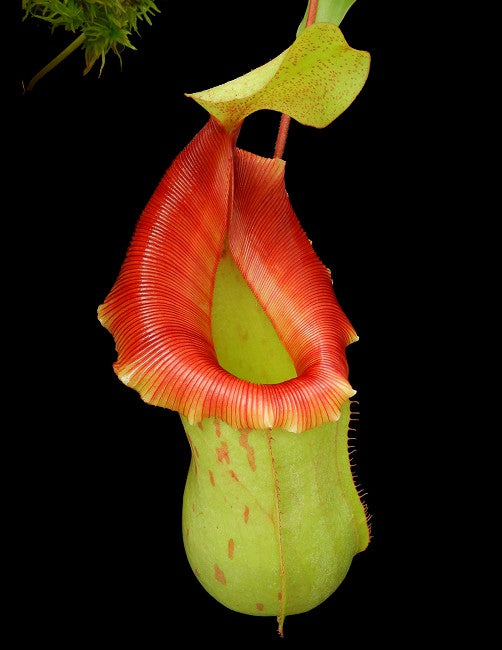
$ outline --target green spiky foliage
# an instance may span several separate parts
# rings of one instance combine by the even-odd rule
[[[101,59],[100,74],[104,66],[106,55],[111,49],[120,59],[120,52],[125,48],[136,49],[130,40],[131,33],[138,32],[138,23],[143,20],[151,25],[151,16],[160,11],[153,0],[22,0],[22,6],[25,12],[24,19],[31,17],[41,19],[52,25],[52,31],[59,26],[79,36],[59,55],[37,74],[32,80],[27,88],[31,87],[43,76],[76,49],[82,47],[85,54],[85,65],[84,74],[88,73],[97,61]]]

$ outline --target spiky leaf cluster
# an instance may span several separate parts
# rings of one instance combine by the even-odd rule
[[[138,22],[144,20],[151,25],[151,15],[160,11],[153,0],[22,0],[22,5],[25,12],[25,17],[35,17],[50,23],[53,30],[57,27],[61,27],[70,32],[83,35],[85,39],[82,45],[85,52],[85,75],[100,58],[101,60],[101,71],[104,65],[106,54],[111,50],[120,57],[120,52],[124,47],[136,49],[130,41],[130,37],[133,32],[138,32]]]

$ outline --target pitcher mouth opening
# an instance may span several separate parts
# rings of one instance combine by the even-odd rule
[[[211,322],[212,339],[218,364],[225,370],[237,378],[256,384],[279,384],[297,377],[297,373],[292,359],[263,308],[243,277],[229,249],[228,241],[226,240],[216,274],[212,299]]]

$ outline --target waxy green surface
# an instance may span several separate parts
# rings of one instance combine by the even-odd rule
[[[328,423],[300,434],[279,430],[234,430],[222,421],[208,418],[192,426],[182,419],[193,453],[185,490],[183,509],[183,534],[186,551],[191,567],[206,590],[227,608],[248,614],[278,617],[280,631],[285,615],[306,612],[325,600],[337,587],[346,575],[353,557],[367,546],[369,538],[365,512],[353,483],[349,461],[347,436],[350,418],[350,403],[346,401],[339,422]],[[228,370],[251,381],[282,381],[294,375],[294,366],[266,315],[240,273],[230,253],[226,252],[219,265],[214,293],[213,334],[219,362]]]

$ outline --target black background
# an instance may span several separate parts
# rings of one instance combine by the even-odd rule
[[[9,336],[17,361],[8,382],[16,407],[12,494],[16,494],[13,565],[16,577],[12,603],[23,614],[18,633],[73,647],[95,643],[161,648],[179,631],[189,640],[230,643],[243,639],[267,644],[278,641],[274,619],[239,615],[214,602],[192,575],[182,547],[180,519],[184,484],[189,462],[189,448],[177,414],[149,406],[117,379],[112,370],[115,353],[112,337],[97,322],[95,311],[113,285],[139,214],[171,161],[206,122],[206,112],[183,94],[211,87],[258,67],[290,45],[304,11],[304,0],[258,0],[252,3],[158,3],[163,11],[131,38],[138,52],[124,51],[122,69],[112,53],[99,79],[97,67],[83,78],[83,53],[77,52],[40,82],[30,94],[22,95],[22,85],[69,42],[70,34],[49,31],[41,21],[15,19],[16,64],[12,88],[15,150],[11,161],[16,183],[7,189],[14,208],[7,222],[16,254],[6,282]],[[355,435],[356,469],[372,519],[373,539],[367,551],[355,558],[347,578],[333,596],[312,612],[286,619],[286,643],[318,641],[327,633],[330,645],[380,643],[401,648],[428,631],[439,610],[431,606],[430,594],[442,591],[426,560],[429,542],[421,529],[421,511],[428,508],[416,498],[414,480],[420,455],[421,423],[414,407],[414,368],[423,353],[416,344],[411,295],[417,300],[417,269],[409,262],[420,227],[403,218],[403,195],[409,182],[410,136],[405,117],[409,101],[387,14],[372,0],[358,0],[341,25],[349,44],[373,55],[369,79],[353,105],[324,131],[292,124],[286,148],[286,183],[294,209],[321,259],[333,272],[336,295],[361,337],[348,351],[351,382],[358,392],[360,417]],[[262,112],[246,119],[238,145],[264,156],[272,156],[279,117],[275,112]],[[420,202],[419,188],[410,185],[408,200]]]

